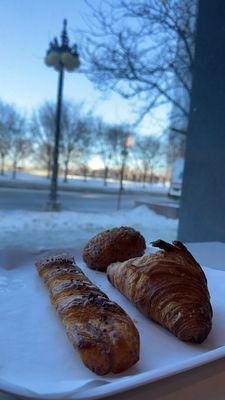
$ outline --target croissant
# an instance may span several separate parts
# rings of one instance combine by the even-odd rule
[[[39,273],[49,291],[51,301],[64,325],[68,336],[75,348],[77,348],[82,360],[86,366],[98,375],[103,375],[110,372],[117,373],[124,371],[138,361],[139,357],[139,349],[140,345],[139,334],[131,319],[120,306],[113,302],[96,286],[95,286],[75,263],[73,257],[64,254],[56,256],[49,257],[36,261],[36,266]]]
[[[147,254],[141,257],[131,259],[124,262],[117,262],[108,266],[107,275],[110,282],[123,294],[134,303],[137,308],[149,318],[166,328],[180,339],[186,341],[200,343],[204,341],[210,332],[212,325],[212,308],[210,302],[210,297],[204,272],[191,254],[181,242],[175,241],[171,244],[159,240],[152,243],[154,247],[162,249],[153,254]]]

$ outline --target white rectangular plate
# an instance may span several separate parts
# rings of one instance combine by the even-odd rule
[[[39,257],[30,255],[26,261],[22,261],[17,257],[18,262],[12,268],[7,261],[0,263],[0,312],[1,318],[0,341],[0,389],[8,393],[14,393],[22,397],[52,399],[97,399],[152,382],[215,360],[225,356],[225,326],[224,322],[225,306],[225,272],[204,268],[208,281],[214,315],[213,320],[213,328],[206,341],[201,346],[182,342],[158,325],[148,320],[125,298],[108,282],[105,274],[88,269],[82,262],[80,257],[75,257],[78,264],[90,278],[94,282],[115,301],[124,308],[133,319],[139,331],[141,339],[141,346],[140,361],[133,367],[122,374],[99,377],[84,367],[77,353],[73,348],[68,339],[62,326],[50,304],[47,290],[38,276],[34,266],[34,259]]]

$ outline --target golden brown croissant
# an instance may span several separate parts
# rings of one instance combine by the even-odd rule
[[[139,334],[131,319],[120,306],[110,300],[98,287],[94,285],[76,264],[73,257],[63,254],[52,257],[47,257],[36,262],[36,266],[38,271],[49,291],[51,301],[64,325],[66,329],[66,332],[74,347],[77,348],[85,365],[97,374],[102,375],[106,374],[110,372],[117,373],[124,371],[138,361],[139,357]]]
[[[210,297],[207,286],[207,281],[204,272],[191,254],[182,243],[174,240],[173,245],[160,240],[153,243],[153,246],[163,249],[153,254],[147,254],[138,258],[134,258],[124,262],[118,262],[110,265],[107,270],[107,275],[110,282],[122,293],[136,305],[138,309],[148,317],[160,324],[182,340],[200,343],[204,341],[210,332],[212,324],[212,308],[210,302]]]

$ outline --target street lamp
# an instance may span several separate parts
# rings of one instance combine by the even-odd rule
[[[130,148],[134,146],[134,138],[130,135],[127,134],[125,138],[122,151],[121,150],[122,162],[120,174],[120,182],[118,194],[117,209],[118,210],[120,209],[122,193],[123,189],[124,189],[123,186],[124,173],[126,164],[126,160],[129,154],[128,152],[128,148]]]
[[[48,49],[44,60],[46,65],[53,68],[59,72],[57,102],[56,108],[55,127],[54,150],[53,157],[52,172],[50,192],[48,201],[46,205],[46,210],[51,211],[60,211],[60,204],[58,201],[57,186],[58,188],[58,169],[59,147],[61,128],[61,118],[62,102],[63,90],[64,70],[71,72],[78,68],[80,64],[80,62],[76,44],[70,46],[67,31],[67,21],[68,20],[64,19],[63,24],[63,29],[61,35],[61,45],[56,37],[52,42],[51,41]]]

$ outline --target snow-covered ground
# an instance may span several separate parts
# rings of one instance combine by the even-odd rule
[[[64,184],[63,177],[59,177],[59,183],[63,184],[70,186],[88,188],[100,188],[119,189],[119,181],[117,180],[109,179],[106,188],[104,185],[103,179],[97,178],[89,178],[89,176],[86,180],[81,176],[69,176],[67,184]],[[157,193],[168,193],[168,184],[165,185],[161,183],[155,184],[150,183],[146,183],[145,187],[143,187],[143,183],[139,182],[128,181],[124,180],[124,187],[125,189],[142,191],[146,192],[147,191],[153,191]],[[40,183],[48,183],[49,181],[45,176],[37,174],[33,174],[25,172],[18,171],[16,181],[26,181]],[[3,177],[0,174],[0,181],[11,180],[12,178],[12,173],[8,170]]]
[[[159,238],[170,241],[176,239],[177,225],[177,220],[169,219],[156,214],[145,206],[141,206],[130,210],[122,210],[111,213],[94,214],[88,213],[69,212],[65,211],[57,213],[52,212],[34,212],[20,211],[0,212],[0,248],[9,247],[40,249],[45,248],[63,248],[77,246],[85,241],[95,234],[103,230],[117,226],[127,225],[133,227],[141,232],[148,243]]]
[[[68,211],[63,211],[58,213],[44,212],[33,212],[17,210],[13,211],[0,211],[0,248],[9,247],[40,249],[43,248],[63,248],[77,246],[81,242],[87,241],[90,237],[103,230],[117,226],[128,225],[133,227],[140,231],[145,236],[147,243],[160,238],[171,241],[176,238],[177,224],[177,220],[172,220],[156,214],[144,206],[128,210],[123,210],[107,213],[103,210],[102,214],[72,212]],[[70,179],[67,184],[79,187],[92,188],[103,188],[103,179],[89,178],[85,181],[82,177],[77,176]],[[150,191],[158,193],[164,193],[168,190],[166,186],[161,184],[147,184],[144,190],[142,183],[125,181],[124,185],[126,189],[137,190]],[[49,182],[46,177],[41,175],[22,172],[18,172],[17,177],[17,181],[44,182]],[[118,181],[113,180],[109,180],[108,184],[108,188],[118,189]],[[7,180],[11,179],[11,173],[7,172],[5,176],[0,178],[2,180]],[[63,183],[63,177],[58,180]]]

